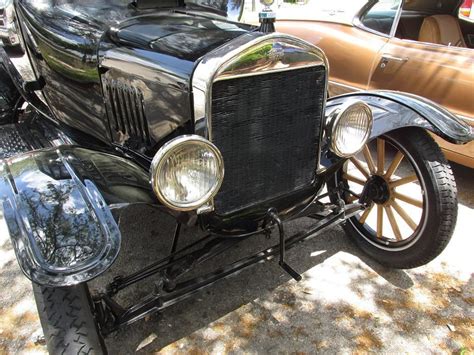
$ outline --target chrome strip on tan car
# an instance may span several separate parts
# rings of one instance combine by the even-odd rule
[[[461,115],[455,115],[459,118],[464,121],[468,124],[474,126],[474,118]]]
[[[353,92],[362,91],[362,89],[349,85],[341,83],[331,80],[328,81],[329,85],[329,89],[331,93],[331,86],[335,87],[342,88],[341,90],[336,89],[337,93],[334,94],[336,95],[332,95],[330,96],[334,96],[342,94],[349,93]]]

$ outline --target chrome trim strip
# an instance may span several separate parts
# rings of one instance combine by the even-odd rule
[[[458,118],[466,122],[467,124],[474,125],[474,117],[469,117],[461,115],[456,115]]]
[[[400,0],[400,3],[399,3],[397,12],[390,32],[390,38],[391,38],[395,37],[396,31],[397,29],[401,18],[402,10],[404,4],[404,0]]]
[[[344,84],[331,80],[329,80],[329,84],[349,89],[353,91],[361,91],[364,90],[350,85]]]
[[[469,53],[471,53],[472,49],[473,48],[465,47],[460,47],[452,46],[441,44],[425,42],[422,42],[417,40],[407,39],[403,39],[396,37],[395,39],[399,41],[406,42],[408,42],[408,44],[416,44],[428,47],[432,47],[434,49],[450,48],[461,51]]]
[[[239,78],[254,76],[259,76],[272,73],[281,72],[292,71],[292,70],[308,68],[315,67],[322,65],[323,64],[307,64],[309,65],[304,65],[296,67],[292,67],[275,70],[262,70],[261,72],[255,73],[247,73],[231,75],[226,76],[224,75],[220,76],[215,79],[213,83],[232,79]]]

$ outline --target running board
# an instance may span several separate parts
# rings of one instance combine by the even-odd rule
[[[36,113],[28,113],[29,117],[20,123],[7,124],[0,126],[0,159],[8,159],[20,154],[35,150],[73,144],[72,140],[51,124],[38,116]]]

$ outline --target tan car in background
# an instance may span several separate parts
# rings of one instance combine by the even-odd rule
[[[312,2],[322,2],[318,0],[309,0],[305,5],[291,4],[289,11],[278,11],[277,31],[298,36],[322,48],[328,57],[330,64],[330,95],[337,95],[359,90],[380,89],[403,91],[423,96],[442,105],[474,127],[474,49],[474,22],[465,16],[459,16],[460,7],[463,1],[455,0],[383,0],[365,1],[360,10],[355,16],[350,16],[342,10],[339,17],[337,11],[327,12],[319,19],[315,11],[311,10]],[[451,144],[435,137],[443,148],[449,160],[474,168],[474,142],[461,146]],[[342,0],[335,4],[341,6]]]

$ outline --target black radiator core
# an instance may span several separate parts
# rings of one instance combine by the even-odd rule
[[[323,108],[325,97],[325,81],[326,69],[320,66],[232,79],[214,82],[212,90],[212,103],[211,126],[212,141],[223,154],[225,169],[225,176],[223,184],[214,201],[216,213],[226,214],[285,195],[310,185],[314,180],[317,166],[319,137],[322,127]]]

